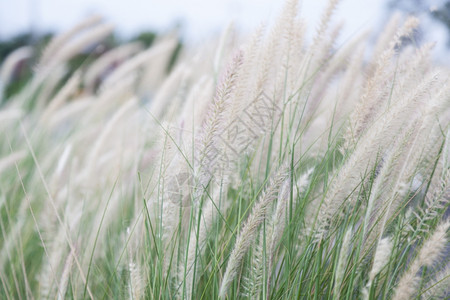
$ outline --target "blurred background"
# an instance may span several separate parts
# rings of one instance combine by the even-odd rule
[[[118,32],[121,36],[126,37],[141,31],[163,31],[178,26],[185,38],[197,40],[221,30],[232,20],[241,30],[248,30],[255,27],[260,23],[276,16],[284,1],[280,0],[156,0],[52,0],[0,0],[0,37],[4,39],[23,32],[30,32],[36,34],[47,32],[53,32],[68,28],[86,16],[92,14],[100,14],[117,25]],[[370,1],[346,0],[341,3],[337,18],[345,19],[349,28],[356,28],[374,24],[384,10],[386,1],[368,0]],[[307,0],[302,3],[302,14],[305,18],[314,22],[319,16],[326,1]]]
[[[157,36],[176,30],[179,37],[178,49],[188,44],[197,44],[216,36],[232,22],[235,27],[244,34],[252,32],[257,26],[265,22],[270,22],[278,15],[284,0],[111,0],[0,0],[0,65],[13,50],[26,45],[31,45],[42,50],[53,35],[66,30],[91,15],[101,15],[108,22],[115,26],[114,34],[104,41],[102,52],[124,42],[138,40],[148,47]],[[379,34],[391,15],[397,12],[415,15],[421,19],[421,27],[415,33],[414,40],[419,44],[426,42],[436,42],[435,59],[440,64],[449,64],[450,30],[450,0],[342,0],[334,16],[335,23],[342,21],[344,26],[338,42],[342,43],[364,30],[371,29],[372,36]],[[300,12],[307,24],[309,37],[313,34],[327,0],[303,0]],[[16,75],[23,78],[29,75],[19,68]],[[86,58],[82,56],[71,62],[75,65]]]
[[[100,14],[117,26],[117,35],[123,38],[130,37],[144,31],[162,32],[178,26],[184,39],[200,40],[225,28],[230,21],[234,22],[237,27],[244,31],[248,31],[254,28],[259,24],[276,16],[284,1],[278,0],[120,0],[0,0],[0,39],[4,41],[20,34],[30,34],[36,37],[48,33],[54,33],[69,28],[87,16],[93,14]],[[450,27],[450,0],[342,0],[335,17],[336,20],[345,20],[344,36],[348,36],[356,31],[366,28],[373,28],[378,29],[394,11],[401,11],[422,17],[423,27],[433,27],[430,34],[437,37]],[[319,17],[327,0],[303,0],[301,4],[301,15],[311,24],[316,24]]]
[[[278,13],[284,1],[278,0],[113,0],[0,0],[0,40],[3,44],[8,42],[25,43],[65,30],[91,14],[99,14],[116,26],[116,39],[130,39],[144,33],[162,33],[177,27],[183,41],[197,42],[216,34],[225,28],[231,21],[242,32],[249,32],[260,24],[274,18]],[[344,21],[344,29],[341,35],[342,42],[359,31],[370,28],[375,33],[380,30],[391,14],[397,11],[416,15],[421,18],[422,24],[421,30],[417,34],[417,38],[438,42],[438,52],[443,52],[442,46],[449,46],[450,12],[450,0],[342,0],[334,19]],[[301,4],[301,14],[309,25],[309,33],[318,20],[327,0],[303,0]],[[7,52],[3,45],[0,51],[0,60]]]

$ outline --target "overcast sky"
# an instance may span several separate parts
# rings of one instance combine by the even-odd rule
[[[116,31],[119,35],[127,37],[143,30],[154,30],[159,32],[170,29],[179,24],[182,36],[186,41],[201,41],[207,37],[222,31],[232,20],[236,27],[246,32],[250,32],[263,22],[273,20],[279,13],[284,0],[0,0],[0,39],[5,39],[19,33],[32,29],[36,32],[61,31],[69,28],[85,17],[95,13],[103,15],[106,20],[116,25]],[[344,20],[344,28],[338,42],[344,42],[353,35],[365,29],[373,29],[376,34],[387,20],[387,0],[342,0],[334,17],[335,21]],[[435,54],[441,62],[448,63],[447,32],[444,27],[426,18],[427,13],[422,13],[422,24],[427,30],[424,36],[427,41],[437,42]],[[309,27],[307,33],[311,34],[317,26],[319,17],[328,0],[302,0],[300,14],[306,20]],[[443,0],[429,0],[430,4],[440,5]]]
[[[94,13],[100,13],[108,20],[115,24],[119,33],[125,35],[129,35],[144,29],[164,30],[174,26],[178,23],[182,25],[182,32],[185,37],[195,39],[200,39],[224,28],[231,21],[244,30],[250,30],[264,21],[274,18],[278,13],[284,1],[280,0],[0,0],[0,38],[5,38],[32,28],[37,32],[48,31],[58,31],[68,28],[87,15]],[[336,14],[335,19],[345,19],[345,28],[344,35],[349,35],[364,28],[372,27],[379,23],[384,12],[386,0],[343,0]],[[327,0],[305,0],[302,4],[301,15],[311,24],[317,24],[317,20]]]

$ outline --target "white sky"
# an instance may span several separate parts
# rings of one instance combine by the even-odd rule
[[[160,31],[169,30],[180,23],[181,35],[189,41],[200,41],[226,28],[231,21],[243,31],[250,32],[262,23],[273,20],[279,13],[284,0],[0,0],[0,39],[4,39],[31,28],[36,32],[61,31],[69,28],[88,15],[95,13],[103,15],[106,20],[116,25],[116,32],[123,36],[129,36],[146,29]],[[344,28],[338,41],[343,42],[356,33],[366,29],[373,29],[377,33],[387,18],[387,0],[341,0],[334,17],[335,21],[344,20]],[[447,33],[444,27],[432,21],[423,13],[422,23],[427,29],[425,36],[426,40],[436,42],[435,57],[443,63],[449,64],[447,57],[446,39]],[[308,27],[307,34],[311,35],[318,23],[319,18],[328,0],[300,0],[301,6],[300,14],[307,21]],[[432,4],[440,4],[443,0],[430,0]]]
[[[132,34],[142,29],[165,30],[180,22],[183,35],[187,38],[197,40],[223,29],[232,21],[241,28],[248,31],[254,28],[264,21],[274,18],[278,13],[284,1],[279,0],[153,0],[0,0],[0,38],[5,38],[31,28],[36,31],[59,31],[70,27],[87,15],[94,13],[99,13],[117,26],[118,32],[125,35]],[[343,0],[340,4],[336,13],[335,19],[345,19],[344,36],[349,35],[363,28],[369,28],[380,22],[384,12],[386,0]],[[314,27],[327,0],[304,0],[302,4],[301,15]]]

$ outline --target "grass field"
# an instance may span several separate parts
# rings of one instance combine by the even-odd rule
[[[368,32],[362,32],[340,46],[336,41],[341,27],[330,25],[338,1],[331,0],[318,24],[305,24],[298,14],[298,1],[289,1],[274,24],[258,27],[252,36],[244,37],[231,29],[208,43],[184,46],[169,73],[168,67],[179,42],[174,34],[159,37],[149,49],[138,43],[123,44],[97,57],[95,45],[110,35],[114,27],[95,16],[52,39],[44,49],[20,48],[2,62],[1,79],[3,89],[14,83],[14,69],[25,60],[32,61],[32,76],[20,91],[0,101],[0,299],[239,299],[447,299],[450,295],[449,215],[450,189],[450,98],[449,69],[433,64],[431,57],[432,44],[417,45],[412,36],[419,22],[413,17],[394,16],[371,47]],[[74,70],[67,66],[78,53],[93,53]],[[312,40],[305,39],[305,31],[315,32]]]

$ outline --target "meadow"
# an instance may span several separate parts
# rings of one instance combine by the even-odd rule
[[[432,61],[433,44],[417,44],[413,36],[419,21],[413,17],[394,15],[372,45],[369,32],[360,31],[342,45],[337,42],[342,23],[331,22],[338,1],[330,0],[318,25],[303,22],[297,1],[289,0],[274,23],[262,25],[250,36],[242,36],[230,27],[220,36],[200,45],[185,44],[169,70],[179,39],[173,32],[158,37],[149,48],[137,42],[120,45],[95,57],[96,45],[111,34],[115,27],[98,17],[91,17],[52,39],[42,50],[27,46],[14,51],[1,63],[0,82],[4,91],[14,81],[14,69],[25,60],[33,60],[32,75],[20,90],[12,95],[0,94],[0,299],[429,299],[447,299],[450,295],[449,213],[450,192],[450,71]],[[88,50],[93,56],[73,69],[68,67],[73,57]]]

